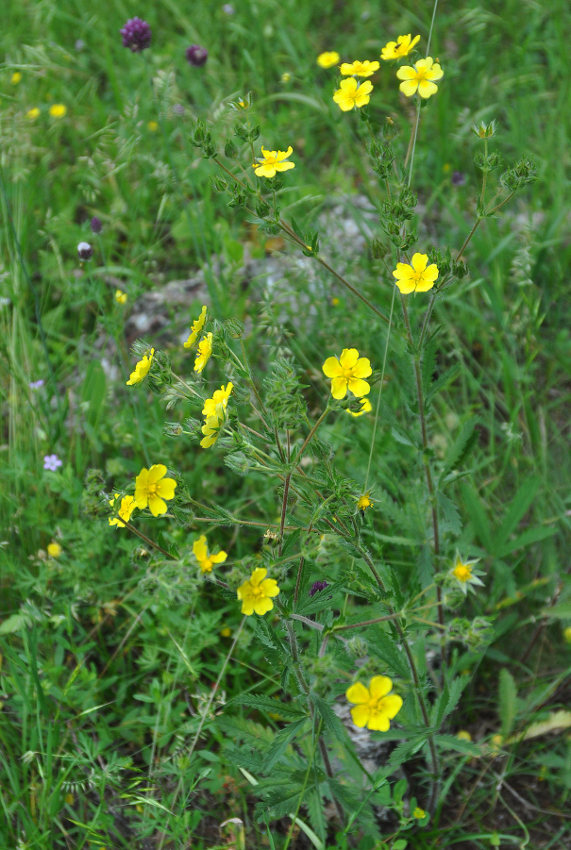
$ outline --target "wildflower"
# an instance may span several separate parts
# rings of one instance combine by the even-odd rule
[[[26,116],[29,120],[34,120],[38,118],[40,114],[40,110],[38,107],[34,107],[30,109],[27,111]]]
[[[92,232],[97,235],[97,234],[101,233],[102,229],[102,222],[97,216],[93,216],[90,221],[90,227]]]
[[[227,554],[224,550],[217,553],[208,554],[207,537],[203,535],[193,542],[193,552],[202,572],[204,573],[211,572],[214,564],[223,563],[227,558]]]
[[[378,61],[372,61],[367,60],[363,61],[356,60],[352,63],[342,63],[340,67],[340,71],[343,76],[352,75],[360,77],[369,77],[379,69],[380,65]]]
[[[368,395],[371,386],[363,379],[373,374],[369,358],[359,358],[359,353],[357,349],[343,349],[339,359],[332,357],[327,358],[322,367],[323,372],[327,377],[332,379],[331,388],[331,393],[334,399],[344,399],[348,389],[357,397]]]
[[[67,107],[63,104],[53,104],[49,109],[49,113],[51,117],[59,119],[65,117],[67,111]]]
[[[237,598],[242,601],[242,605],[241,612],[248,616],[252,615],[254,612],[259,615],[263,615],[271,610],[274,606],[272,599],[280,593],[279,588],[275,580],[266,578],[267,570],[263,568],[256,568],[249,579],[244,582],[237,590]]]
[[[233,383],[229,382],[225,388],[223,384],[219,390],[216,390],[211,398],[206,399],[201,413],[207,417],[215,416],[222,419],[228,403],[228,401],[233,389]]]
[[[472,576],[472,570],[470,564],[464,564],[461,562],[459,560],[453,570],[453,573],[457,580],[464,583],[470,580]]]
[[[108,521],[110,526],[125,527],[125,523],[129,521],[133,512],[137,506],[134,497],[130,495],[127,495],[122,498],[120,506],[117,512],[119,517],[111,517]],[[119,496],[119,494],[115,493],[113,498],[108,503],[113,508],[115,507],[115,503]]]
[[[370,401],[366,397],[362,397],[359,401],[361,405],[361,409],[357,411],[354,411],[350,409],[346,409],[347,413],[354,417],[358,417],[366,413],[371,412],[372,408]]]
[[[127,302],[128,298],[128,294],[123,291],[119,289],[117,289],[114,296],[116,301],[120,304],[123,305]]]
[[[258,157],[256,162],[251,166],[255,169],[256,176],[269,178],[273,178],[277,172],[283,172],[294,168],[296,163],[284,161],[294,152],[291,144],[285,152],[279,150],[275,151],[271,151],[261,148],[262,158]]]
[[[193,322],[190,333],[184,345],[185,348],[189,348],[194,345],[206,321],[207,307],[204,305],[198,318]]]
[[[416,819],[423,819],[426,815],[426,811],[421,808],[417,806],[413,811],[413,817]]]
[[[410,34],[406,35],[398,36],[397,41],[389,41],[382,50],[381,59],[386,61],[401,58],[409,54],[420,39],[420,35],[415,36],[412,40]]]
[[[469,731],[465,730],[459,730],[456,734],[456,738],[459,740],[463,740],[468,742],[472,742],[472,737]]]
[[[370,497],[370,491],[365,491],[367,492],[360,496],[357,502],[357,508],[363,513],[368,508],[374,506],[374,501]]]
[[[44,456],[44,462],[43,469],[51,471],[55,471],[64,464],[63,463],[56,454],[53,454]]]
[[[328,585],[328,581],[315,581],[309,591],[309,595],[313,597],[317,593],[325,589]]]
[[[147,127],[150,132],[155,132],[158,130],[159,126],[158,122],[152,120],[147,123]]]
[[[443,71],[438,63],[434,63],[432,57],[427,57],[418,61],[412,66],[401,66],[397,71],[396,75],[398,79],[402,80],[399,87],[401,92],[408,97],[412,96],[418,91],[421,98],[427,99],[436,93],[439,90],[435,83],[443,77]]]
[[[460,186],[466,184],[466,176],[463,172],[457,171],[453,171],[451,178],[452,185],[456,186]]]
[[[335,51],[327,51],[318,55],[317,59],[317,63],[320,67],[324,69],[328,69],[334,66],[338,63],[340,58],[339,54]]]
[[[11,79],[11,83],[12,85],[16,85],[21,82],[22,76],[21,72],[17,71],[16,71],[12,74]]]
[[[57,541],[53,541],[48,544],[47,549],[48,556],[55,559],[60,556],[63,550],[61,545]]]
[[[44,380],[42,379],[38,379],[38,380],[31,382],[29,382],[29,388],[33,390],[35,390],[41,388],[44,384]]]
[[[128,20],[124,26],[120,31],[123,46],[130,49],[133,52],[140,52],[150,46],[152,35],[151,30],[148,23],[137,17]]]
[[[202,448],[209,448],[216,442],[220,434],[221,427],[223,423],[223,419],[217,418],[219,417],[214,415],[207,417],[201,430],[204,435],[203,439],[199,442]]]
[[[281,76],[281,82],[284,83],[288,83],[291,79],[291,73],[287,72],[283,72]]]
[[[154,355],[155,349],[151,348],[149,355],[145,354],[141,360],[137,362],[135,369],[130,375],[129,379],[126,383],[126,385],[133,385],[143,380],[149,372]]]
[[[221,629],[219,633],[222,637],[227,638],[231,636],[232,632],[230,628],[229,627],[225,627]]]
[[[475,560],[464,562],[457,553],[454,566],[450,572],[450,577],[458,583],[456,586],[459,587],[465,595],[470,590],[472,585],[476,585],[483,586],[483,583],[479,577],[482,573],[474,569],[474,565],[479,562]]]
[[[83,261],[87,261],[92,257],[93,253],[93,249],[90,243],[82,241],[78,244],[77,249],[79,259]]]
[[[370,99],[370,94],[373,89],[372,83],[368,80],[359,85],[357,81],[353,76],[340,82],[340,88],[336,90],[333,96],[333,100],[337,103],[342,111],[349,111],[355,107],[359,108],[369,103]]]
[[[396,284],[402,294],[408,294],[412,292],[425,292],[430,290],[434,285],[439,273],[437,266],[433,264],[427,266],[428,260],[428,256],[420,253],[415,253],[412,258],[411,264],[401,263],[397,263],[397,267],[392,273],[396,279]]]
[[[143,468],[136,479],[134,500],[137,507],[143,509],[148,506],[154,517],[167,512],[167,506],[165,500],[170,500],[174,498],[174,493],[177,483],[174,479],[166,478],[167,468],[164,464],[154,464],[149,469]]]
[[[371,730],[388,731],[390,727],[390,722],[402,708],[403,700],[399,695],[391,694],[392,682],[390,678],[385,676],[376,676],[370,679],[369,688],[358,682],[349,687],[346,693],[346,697],[349,702],[357,704],[351,710],[352,719],[355,725],[361,728],[366,727]]]
[[[571,626],[567,626],[564,630],[563,635],[565,642],[570,643],[571,643]]]
[[[186,48],[185,54],[186,58],[190,65],[197,67],[201,67],[206,63],[208,56],[208,50],[204,47],[194,44]]]
[[[210,331],[199,343],[194,365],[194,371],[201,373],[202,372],[212,353],[212,334]]]

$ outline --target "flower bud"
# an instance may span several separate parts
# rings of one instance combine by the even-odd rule
[[[188,63],[196,67],[201,67],[206,63],[208,56],[208,50],[201,46],[195,44],[188,47],[185,54]]]

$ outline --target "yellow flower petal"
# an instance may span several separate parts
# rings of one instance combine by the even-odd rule
[[[377,700],[389,694],[392,688],[392,681],[389,677],[383,676],[375,676],[370,680],[369,689],[371,697]]]
[[[331,390],[332,397],[338,400],[343,399],[347,392],[347,379],[344,377],[336,377],[332,379]]]
[[[351,709],[351,715],[354,723],[357,727],[362,728],[366,726],[369,718],[369,710],[368,705],[357,705]]]
[[[343,350],[339,359],[340,364],[343,370],[352,369],[356,364],[359,358],[359,354],[358,349],[352,348],[350,349],[343,349]]]
[[[368,703],[370,696],[369,691],[364,684],[360,682],[356,682],[346,690],[346,697],[349,702],[354,703]]]
[[[370,387],[369,383],[359,378],[349,378],[347,382],[349,390],[358,398],[367,395],[370,391]]]

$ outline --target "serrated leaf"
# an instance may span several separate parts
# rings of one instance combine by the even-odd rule
[[[462,493],[466,507],[467,513],[479,539],[488,552],[495,552],[492,540],[491,527],[480,499],[476,491],[472,485],[468,485],[463,488]]]
[[[380,658],[386,663],[386,669],[381,671],[384,674],[388,673],[408,680],[410,674],[408,665],[405,659],[403,650],[399,648],[394,638],[377,628],[370,642],[370,650],[371,654]]]
[[[462,521],[457,507],[455,503],[441,492],[437,492],[437,501],[441,530],[448,532],[454,535],[459,535],[462,530]]]
[[[264,772],[269,772],[279,760],[298,731],[302,730],[306,722],[305,718],[290,723],[276,734],[274,741],[265,755],[263,762],[263,768]]]
[[[540,479],[533,477],[529,477],[523,483],[516,493],[499,527],[496,531],[497,538],[500,545],[508,541],[508,539],[515,530],[532,503],[540,483]]]
[[[548,617],[560,619],[571,619],[571,600],[565,601],[553,606],[554,607],[547,608],[542,611],[542,615]]]
[[[534,528],[528,528],[520,535],[516,539],[509,541],[496,552],[499,557],[504,557],[519,549],[528,546],[552,536],[556,533],[556,529],[552,527],[539,526]]]
[[[307,714],[294,704],[282,702],[263,695],[242,694],[229,701],[226,705],[226,708],[233,705],[242,705],[251,707],[268,714],[277,714],[281,719],[288,720],[297,720],[306,719]]]
[[[460,467],[467,457],[472,448],[476,443],[478,434],[475,428],[479,420],[475,417],[464,423],[459,433],[446,452],[443,465],[443,476],[452,469]]]
[[[437,394],[456,378],[460,371],[460,364],[457,363],[442,374],[432,385],[429,392],[427,394],[425,401],[425,407],[429,405]]]
[[[325,729],[337,740],[342,740],[346,737],[347,733],[344,726],[331,707],[324,699],[314,692],[310,692],[310,697],[323,721]]]
[[[517,687],[514,679],[512,675],[506,668],[502,668],[499,677],[499,715],[501,723],[501,734],[505,738],[509,735],[513,728],[517,711]]]
[[[439,734],[435,736],[435,740],[441,749],[447,749],[456,751],[466,755],[478,757],[482,755],[482,749],[477,745],[468,741],[460,739],[454,735]]]

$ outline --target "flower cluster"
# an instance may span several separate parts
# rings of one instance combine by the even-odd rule
[[[124,26],[120,31],[123,46],[130,49],[133,52],[140,52],[150,46],[152,36],[149,24],[137,17],[128,20]]]

